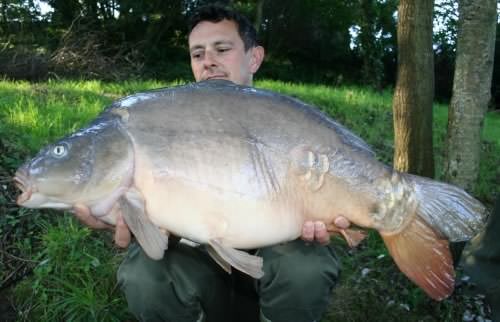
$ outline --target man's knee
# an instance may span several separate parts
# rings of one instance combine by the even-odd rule
[[[307,245],[301,241],[262,250],[261,254],[264,258],[264,266],[265,276],[258,282],[262,314],[272,321],[285,321],[292,318],[296,321],[312,321],[319,318],[327,308],[330,301],[331,292],[339,276],[340,266],[337,258],[330,247],[321,246],[316,244]]]
[[[172,270],[165,260],[154,261],[148,258],[145,254],[138,246],[131,246],[129,253],[125,260],[121,264],[117,273],[118,284],[125,295],[128,305],[129,310],[141,321],[196,321],[202,313],[201,306],[197,297],[192,290],[181,286],[182,280],[175,281],[172,277]]]
[[[285,244],[271,247],[259,250],[258,255],[264,257],[264,269],[266,274],[274,278],[278,275],[283,275],[289,277],[301,277],[296,281],[290,281],[297,285],[315,283],[312,281],[319,280],[330,281],[334,284],[340,273],[340,263],[331,246],[324,246],[317,244],[310,244],[306,243],[301,240],[297,240]]]
[[[164,258],[158,261],[152,260],[135,244],[129,251],[128,255],[120,266],[117,275],[119,285],[126,297],[130,311],[141,321],[197,321],[204,314],[214,316],[218,319],[220,314],[218,307],[227,307],[223,301],[228,301],[224,296],[227,292],[225,280],[221,277],[226,276],[210,258],[203,251],[184,245],[179,245],[167,251]],[[202,304],[207,308],[208,312],[203,312]],[[214,299],[213,293],[220,295]]]
[[[327,297],[331,290],[337,281],[339,274],[339,270],[338,263],[330,261],[328,264],[326,260],[327,259],[318,257],[309,259],[307,263],[297,265],[297,263],[288,265],[285,262],[281,270],[281,274],[284,276],[295,277],[291,280],[289,280],[289,288],[292,293],[304,293],[304,290],[323,290],[321,293]]]

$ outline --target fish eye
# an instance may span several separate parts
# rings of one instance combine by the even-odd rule
[[[52,155],[58,158],[64,157],[67,153],[67,146],[63,144],[59,144],[59,145],[54,146],[52,150]]]

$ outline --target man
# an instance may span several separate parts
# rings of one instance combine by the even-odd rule
[[[328,243],[329,235],[323,222],[306,222],[303,227],[302,240],[256,250],[256,254],[264,258],[264,277],[257,281],[236,271],[231,276],[223,271],[208,255],[203,246],[195,247],[184,242],[170,244],[162,260],[156,261],[149,259],[137,244],[131,244],[127,257],[118,270],[118,281],[126,296],[130,310],[140,321],[259,321],[317,321],[328,307],[331,291],[336,282],[339,272],[339,262]],[[264,49],[256,43],[256,31],[246,18],[236,13],[217,6],[209,6],[201,9],[192,18],[189,35],[189,46],[192,70],[195,80],[226,79],[238,84],[252,86],[253,78],[264,58]],[[91,216],[86,207],[77,205],[75,211],[77,218],[89,226],[95,228],[108,228],[108,226]],[[130,232],[121,217],[115,228],[115,241],[118,246],[125,247],[131,242]],[[341,216],[335,223],[340,228],[348,228],[349,222]],[[247,313],[238,312],[239,307],[246,309]]]

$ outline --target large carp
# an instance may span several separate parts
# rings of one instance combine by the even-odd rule
[[[89,206],[94,215],[111,224],[115,223],[116,209],[120,208],[126,222],[147,254],[154,259],[161,259],[167,246],[167,232],[206,245],[213,258],[229,272],[232,266],[256,278],[262,277],[262,259],[237,249],[251,249],[289,241],[299,237],[305,220],[322,220],[334,231],[332,221],[341,214],[358,226],[376,229],[381,235],[398,267],[431,297],[439,300],[452,293],[454,286],[454,272],[448,242],[471,239],[483,226],[487,210],[482,204],[457,187],[413,175],[398,172],[376,160],[372,151],[366,143],[347,129],[315,109],[297,100],[271,92],[237,85],[226,81],[209,81],[172,88],[155,90],[128,96],[113,103],[88,126],[41,150],[38,155],[19,169],[14,179],[21,192],[17,202],[23,207],[70,209],[77,203]],[[361,238],[355,230],[342,230],[342,234],[353,245]]]

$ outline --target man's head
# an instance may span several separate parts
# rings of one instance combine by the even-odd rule
[[[189,37],[189,46],[192,71],[197,82],[198,81],[215,78],[230,80],[238,84],[251,85],[253,80],[253,75],[259,68],[264,57],[264,49],[257,45],[256,32],[251,23],[243,16],[237,13],[219,6],[206,6],[197,11],[191,18]]]

